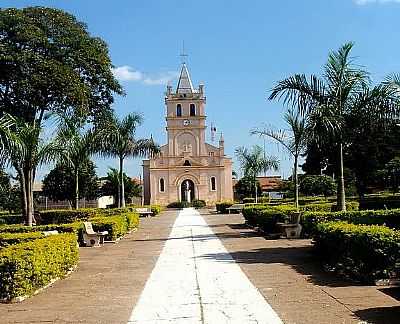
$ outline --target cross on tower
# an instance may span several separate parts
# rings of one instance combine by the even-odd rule
[[[182,46],[182,51],[180,55],[182,63],[182,64],[186,63],[186,59],[188,56],[185,52],[185,45],[184,40]]]

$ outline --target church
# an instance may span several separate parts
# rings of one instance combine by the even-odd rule
[[[196,90],[193,86],[187,66],[183,62],[175,92],[168,84],[165,98],[166,118],[167,144],[161,146],[161,153],[153,158],[143,161],[143,177],[144,203],[166,205],[172,202],[184,201],[203,200],[209,205],[219,201],[233,199],[232,176],[232,160],[224,154],[224,139],[221,133],[218,147],[206,142],[206,116],[205,112],[206,100],[203,83],[199,85]]]

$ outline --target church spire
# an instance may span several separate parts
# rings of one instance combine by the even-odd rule
[[[182,94],[193,93],[195,92],[192,83],[187,67],[185,63],[183,63],[182,66],[178,83],[176,91],[177,94]]]

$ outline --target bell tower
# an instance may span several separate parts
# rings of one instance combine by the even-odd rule
[[[206,98],[204,94],[204,85],[200,84],[196,90],[193,86],[186,63],[182,63],[179,79],[175,92],[172,87],[168,84],[165,99],[167,128],[166,126],[168,141],[168,155],[171,157],[180,157],[185,156],[198,157],[207,155],[205,143],[206,118],[205,113],[205,108]]]

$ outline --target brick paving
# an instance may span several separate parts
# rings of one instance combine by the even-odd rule
[[[216,215],[203,211],[203,216],[211,228],[240,267],[286,324],[340,324],[355,323],[390,324],[400,323],[400,288],[360,286],[323,271],[311,254],[312,247],[309,240],[266,240],[251,229],[244,227],[242,215]],[[21,303],[15,304],[0,304],[0,323],[127,323],[133,308],[136,303],[169,235],[177,214],[175,211],[169,211],[158,217],[142,219],[140,230],[127,236],[117,244],[107,244],[102,248],[81,248],[81,260],[78,269],[66,279],[59,281],[41,293]],[[226,256],[215,253],[208,253],[202,257],[217,262],[227,262]]]

